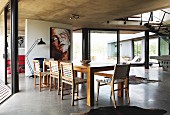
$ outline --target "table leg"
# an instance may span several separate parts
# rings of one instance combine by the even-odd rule
[[[80,78],[84,78],[84,73],[81,72]]]
[[[87,78],[87,105],[90,106],[94,106],[94,72],[89,68],[88,67]]]
[[[74,70],[74,77],[77,77],[77,72],[78,71]]]
[[[118,90],[118,95],[119,97],[123,97],[123,87],[124,83],[118,83],[118,89],[120,89],[122,90]]]

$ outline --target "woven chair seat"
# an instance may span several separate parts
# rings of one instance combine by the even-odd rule
[[[82,83],[86,83],[87,81],[87,79],[77,78],[75,78],[75,83],[77,84]]]
[[[50,72],[46,71],[48,72],[40,72],[44,75],[50,75]]]
[[[77,84],[86,83],[87,81],[88,80],[76,77],[75,79],[74,77],[75,82],[73,83]],[[64,77],[63,75],[63,80],[68,82],[71,83],[72,83],[72,78]]]
[[[96,79],[97,82],[105,83],[108,84],[106,83],[111,83],[112,81],[112,79],[110,78],[105,78],[101,79]],[[118,79],[114,80],[115,85],[117,83],[124,82],[126,80],[122,79]]]
[[[104,78],[102,79],[96,79],[97,82],[106,83],[111,83],[112,79],[110,78]]]

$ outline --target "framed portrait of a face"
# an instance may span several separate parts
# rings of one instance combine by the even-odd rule
[[[25,37],[23,36],[18,36],[18,48],[25,48]]]
[[[55,27],[51,27],[50,30],[50,58],[54,58],[56,60],[62,60],[62,61],[66,60],[70,60],[70,53],[71,37],[71,31],[68,29],[64,29]]]

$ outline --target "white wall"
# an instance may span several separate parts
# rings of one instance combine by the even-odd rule
[[[28,58],[32,67],[33,67],[33,66],[32,62],[33,58],[43,57],[44,58],[50,58],[50,27],[56,27],[61,28],[72,29],[72,26],[70,25],[58,23],[44,21],[34,20],[26,19],[25,28],[25,55],[29,49],[36,40],[42,38],[45,43],[46,41],[46,45],[36,45],[29,55],[28,54]],[[31,74],[31,73],[28,67],[27,63],[26,61],[25,68],[25,75],[28,76]],[[72,53],[72,44],[71,46],[71,55]],[[72,60],[72,55],[71,58]],[[72,31],[71,32],[72,34]]]

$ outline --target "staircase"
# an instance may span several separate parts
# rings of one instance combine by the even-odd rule
[[[169,36],[170,34],[170,24],[166,24],[156,23],[145,23],[145,25],[148,29],[149,27],[150,32],[156,33],[157,35],[164,36]]]
[[[148,28],[149,28],[150,32],[152,32],[159,36],[165,36],[160,38],[164,39],[166,42],[170,43],[170,24],[168,24],[164,22],[163,21],[166,14],[170,14],[170,13],[169,13],[165,11],[161,10],[162,11],[164,12],[163,16],[160,22],[156,22],[150,21],[151,18],[153,14],[151,13],[150,17],[147,23],[143,24]]]

